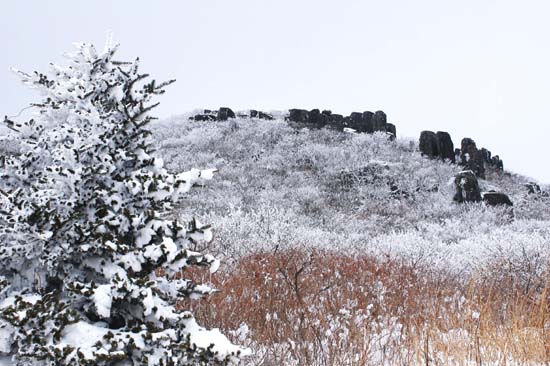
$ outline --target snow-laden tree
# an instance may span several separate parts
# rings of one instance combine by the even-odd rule
[[[0,305],[0,352],[15,365],[195,365],[236,363],[248,351],[232,344],[217,329],[207,330],[197,325],[191,313],[177,307],[181,297],[196,298],[215,292],[210,286],[185,279],[185,267],[204,266],[214,273],[220,263],[212,256],[188,250],[191,243],[212,240],[211,229],[195,220],[186,223],[171,212],[171,204],[194,185],[212,177],[213,170],[194,170],[173,175],[164,169],[162,160],[152,155],[149,131],[145,128],[153,119],[148,112],[157,105],[150,102],[172,81],[162,83],[144,82],[148,75],[138,73],[139,62],[118,62],[113,58],[117,47],[108,45],[102,54],[89,44],[77,44],[75,53],[67,55],[68,67],[52,65],[50,74],[17,72],[24,83],[40,90],[44,97],[41,102],[32,105],[36,111],[34,118],[22,123],[4,119],[16,139],[20,141],[20,155],[4,156],[0,186],[0,262],[2,298]]]

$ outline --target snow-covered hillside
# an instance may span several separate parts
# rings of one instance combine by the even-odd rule
[[[529,193],[525,185],[530,179],[511,173],[488,169],[487,180],[479,180],[482,191],[496,190],[508,194],[514,204],[512,217],[508,209],[477,204],[458,204],[452,201],[455,190],[453,178],[463,168],[449,162],[426,159],[419,152],[417,138],[400,138],[391,142],[384,133],[361,134],[322,129],[292,128],[284,119],[281,112],[274,121],[249,118],[238,118],[227,121],[190,121],[186,115],[159,122],[153,127],[155,140],[168,168],[174,171],[185,171],[193,166],[220,169],[217,178],[181,204],[180,211],[186,213],[186,207],[201,208],[197,214],[207,222],[213,222],[216,233],[215,246],[221,255],[234,259],[260,251],[289,248],[319,248],[358,254],[373,254],[380,257],[400,257],[411,262],[429,264],[432,268],[459,273],[476,273],[483,269],[487,261],[500,257],[509,260],[530,261],[530,268],[542,268],[550,249],[550,198]]]

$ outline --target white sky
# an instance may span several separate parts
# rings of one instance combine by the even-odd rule
[[[0,63],[0,115],[14,115],[38,97],[20,84],[8,70],[9,65],[25,71],[46,71],[48,61],[62,61],[60,54],[77,41],[93,42],[102,49],[106,30],[111,29],[121,44],[120,59],[142,58],[142,70],[161,80],[174,78],[178,80],[161,99],[157,115],[164,117],[204,107],[228,106],[234,109],[284,110],[292,107],[330,109],[336,113],[347,114],[353,111],[384,110],[400,135],[418,137],[422,129],[449,131],[456,146],[465,135],[502,157],[506,169],[533,177],[541,182],[550,183],[550,169],[546,160],[550,143],[550,43],[550,1],[418,0],[355,1],[289,0],[198,0],[164,1],[124,0],[112,1],[40,0],[2,1],[0,8],[0,44],[3,48]]]

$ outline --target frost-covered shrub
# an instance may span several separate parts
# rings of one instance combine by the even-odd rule
[[[184,222],[171,213],[173,202],[194,185],[212,177],[213,170],[193,170],[171,175],[163,166],[163,160],[152,155],[150,132],[145,128],[152,119],[148,112],[157,105],[150,102],[153,97],[164,92],[163,88],[170,83],[143,82],[149,76],[138,72],[139,62],[118,62],[113,59],[117,47],[108,46],[103,53],[86,44],[79,44],[74,54],[68,55],[69,65],[65,67],[52,65],[51,75],[18,73],[24,83],[40,90],[45,98],[34,106],[37,112],[32,120],[21,123],[5,120],[15,139],[21,139],[20,154],[7,156],[1,172],[0,251],[2,299],[0,304],[1,334],[0,352],[18,365],[182,365],[225,364],[238,361],[244,350],[233,345],[216,329],[207,330],[197,325],[191,313],[178,309],[177,300],[183,297],[198,298],[215,292],[210,286],[185,279],[185,269],[190,266],[208,267],[211,273],[217,270],[219,263],[213,256],[189,250],[190,244],[211,241],[211,228],[194,220]]]

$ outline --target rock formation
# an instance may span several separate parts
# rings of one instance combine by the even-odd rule
[[[363,114],[358,112],[352,112],[349,117],[350,118],[349,127],[357,131],[358,132],[366,132],[366,128],[363,125]]]
[[[372,119],[373,128],[375,132],[378,131],[386,131],[387,118],[386,114],[382,111],[376,111],[373,116]]]
[[[503,164],[498,155],[492,156],[491,151],[484,148],[478,149],[474,140],[467,138],[462,139],[460,148],[454,148],[453,142],[449,133],[440,131],[435,134],[431,131],[422,131],[419,140],[419,147],[422,154],[430,158],[434,158],[438,157],[443,160],[447,160],[464,166],[465,170],[470,170],[474,172],[476,176],[485,179],[486,169],[489,168],[499,171],[503,171]]]
[[[431,131],[422,131],[419,140],[419,147],[422,154],[430,158],[439,158],[443,160],[448,160],[454,163],[455,161],[455,152],[454,145],[449,133],[441,131],[435,133]]]
[[[374,133],[375,129],[374,131],[373,119],[374,113],[373,113],[369,111],[365,111],[362,115],[366,133]],[[395,132],[394,135],[395,136],[396,136]]]
[[[483,202],[488,205],[491,206],[498,206],[500,205],[513,206],[513,204],[507,195],[501,192],[489,191],[490,192],[485,192],[483,195]]]
[[[475,141],[469,138],[463,138],[461,145],[461,158],[460,162],[466,169],[471,170],[477,175],[475,176],[485,179],[485,166],[483,154],[479,149],[478,151]]]
[[[439,145],[438,141],[437,136],[434,132],[430,131],[422,131],[420,136],[419,145],[420,150],[422,154],[430,158],[434,158],[440,155]]]
[[[438,142],[439,152],[440,158],[444,160],[446,159],[454,163],[455,161],[455,151],[453,142],[449,133],[441,131],[439,131],[435,134]]]
[[[212,111],[208,110],[204,110],[204,111],[202,114],[198,114],[190,118],[196,121],[216,121],[217,119],[217,113],[213,113]]]
[[[344,116],[343,116],[339,114],[331,114],[329,118],[329,124],[338,130],[341,131],[344,129],[345,125]]]
[[[397,135],[396,132],[396,127],[395,125],[391,123],[387,123],[386,125],[386,129],[387,133],[388,133],[395,139]]]
[[[374,113],[369,111],[362,112],[353,112],[348,116],[344,116],[340,114],[335,114],[328,110],[323,110],[321,113],[317,108],[310,111],[300,109],[291,109],[286,119],[291,122],[307,123],[317,127],[329,126],[342,132],[344,128],[349,128],[354,130],[359,133],[373,133],[379,131],[388,133],[391,139],[396,138],[396,125],[387,122],[387,115],[382,111],[378,111]]]
[[[290,109],[289,111],[289,115],[288,119],[291,121],[295,122],[306,123],[309,121],[309,113],[307,110],[299,109]]]
[[[319,110],[320,109],[311,109],[313,110],[309,111],[308,117],[308,121],[309,123],[314,125],[320,127],[324,126],[324,117]]]
[[[228,119],[229,118],[235,118],[235,114],[231,109],[226,107],[223,107],[219,109],[217,115],[217,120],[220,121],[224,121]]]
[[[540,187],[537,183],[531,182],[527,183],[525,185],[528,191],[528,194],[541,194],[542,192],[541,188]]]
[[[460,203],[467,202],[481,202],[481,194],[479,186],[476,175],[470,170],[465,170],[457,174],[454,181],[456,192],[454,198],[455,201]]]

